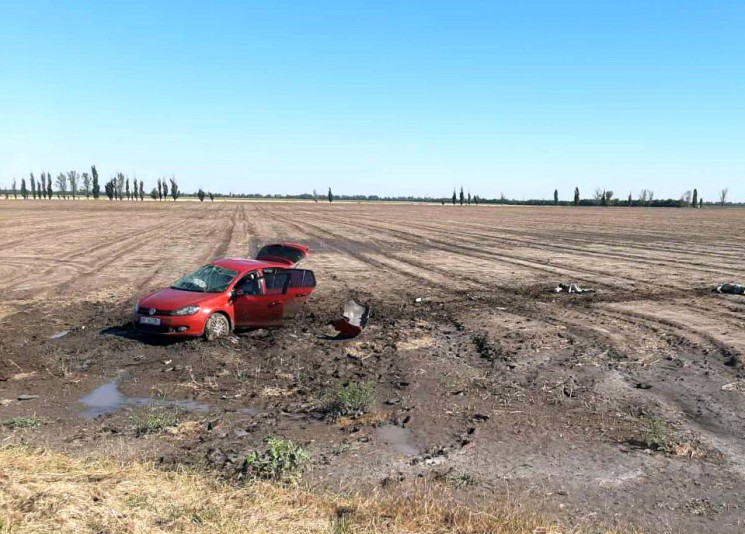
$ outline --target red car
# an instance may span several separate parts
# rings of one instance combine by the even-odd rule
[[[169,288],[158,290],[140,299],[134,308],[133,325],[140,332],[178,336],[203,336],[210,340],[226,335],[233,329],[281,326],[285,319],[295,314],[315,289],[316,281],[312,271],[295,268],[298,263],[309,256],[308,247],[292,243],[277,243],[263,247],[255,259],[231,258],[217,259],[179,280]]]

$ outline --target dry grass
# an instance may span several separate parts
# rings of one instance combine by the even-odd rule
[[[169,532],[225,534],[246,533],[330,533],[341,532],[364,534],[449,533],[467,534],[486,533],[549,533],[570,532],[548,524],[516,503],[504,503],[479,510],[468,509],[457,504],[436,485],[422,484],[401,495],[340,498],[314,495],[298,487],[290,488],[264,482],[252,483],[242,487],[232,486],[203,474],[184,472],[165,472],[147,464],[119,465],[111,461],[84,460],[49,452],[41,452],[19,447],[0,448],[0,532],[49,533],[161,533]]]

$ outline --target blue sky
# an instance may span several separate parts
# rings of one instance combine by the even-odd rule
[[[0,1],[0,185],[46,168],[54,173],[96,165],[104,178],[120,170],[152,184],[157,177],[175,175],[183,190],[202,188],[225,192],[296,193],[333,188],[336,193],[448,196],[457,185],[485,197],[550,198],[556,188],[568,200],[577,185],[586,197],[597,187],[611,189],[622,197],[648,187],[659,197],[677,197],[696,186],[705,200],[713,200],[720,188],[729,186],[731,199],[745,201],[745,1],[510,2],[376,1],[311,2],[56,2]]]

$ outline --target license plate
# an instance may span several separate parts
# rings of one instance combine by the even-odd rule
[[[161,319],[153,317],[140,317],[140,323],[143,324],[156,325],[160,325],[161,323]]]

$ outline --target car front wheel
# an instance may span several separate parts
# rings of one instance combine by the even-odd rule
[[[230,329],[227,317],[220,313],[214,313],[207,319],[204,330],[204,338],[211,341],[228,335]]]

